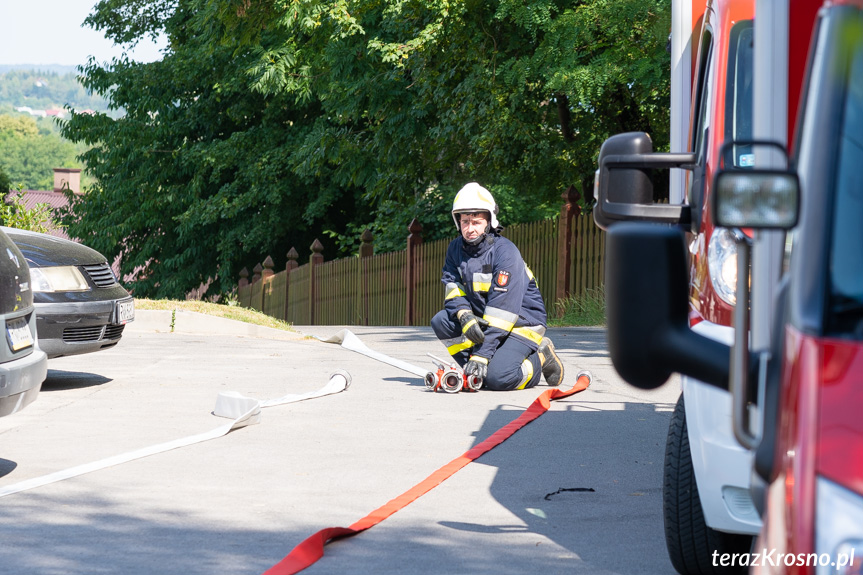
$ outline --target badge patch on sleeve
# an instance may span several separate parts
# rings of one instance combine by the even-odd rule
[[[510,278],[510,272],[502,270],[496,274],[495,282],[498,286],[503,287],[507,285]]]

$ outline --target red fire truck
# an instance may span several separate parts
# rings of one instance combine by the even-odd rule
[[[664,495],[667,539],[672,561],[680,573],[746,570],[789,573],[859,573],[863,546],[863,426],[852,414],[861,410],[863,338],[863,178],[852,169],[863,144],[863,94],[863,1],[758,1],[750,29],[759,40],[755,48],[742,23],[752,18],[752,3],[715,1],[706,5],[700,37],[693,35],[694,71],[689,137],[681,153],[653,154],[647,134],[622,134],[608,139],[600,154],[595,215],[598,223],[609,228],[607,259],[609,346],[616,368],[627,381],[645,388],[661,385],[673,371],[682,373],[683,391],[669,434]],[[660,167],[685,169],[681,194],[667,205],[654,205],[649,171]],[[746,534],[758,529],[759,517],[765,523],[754,546]],[[797,132],[790,160],[785,150],[791,132]],[[803,82],[805,55],[810,54],[807,80]],[[629,219],[654,223],[616,224]]]

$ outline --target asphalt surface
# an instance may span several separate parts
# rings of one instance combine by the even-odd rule
[[[0,419],[0,488],[128,451],[205,432],[227,422],[211,414],[218,392],[231,391],[262,399],[317,390],[337,368],[349,371],[353,384],[344,393],[263,410],[261,422],[221,437],[0,498],[0,572],[4,575],[190,574],[227,575],[260,574],[280,560],[298,543],[323,527],[347,526],[402,493],[516,417],[547,387],[520,391],[447,394],[428,392],[418,377],[334,345],[307,338],[231,327],[234,322],[187,324],[177,316],[173,333],[164,318],[140,312],[117,347],[97,353],[50,360],[48,378],[37,401],[20,413]],[[549,330],[567,370],[567,386],[581,368],[595,376],[589,390],[552,404],[549,412],[412,504],[365,533],[329,544],[324,557],[304,574],[520,574],[524,573],[673,574],[664,545],[661,505],[662,467],[667,426],[679,388],[675,380],[650,393],[623,384],[610,365],[603,328],[567,328]],[[350,327],[371,349],[431,369],[427,352],[444,357],[445,351],[428,328]],[[327,337],[342,326],[296,327],[300,333]]]

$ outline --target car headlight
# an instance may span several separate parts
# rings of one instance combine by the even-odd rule
[[[59,266],[55,267],[31,267],[30,272],[32,288],[34,292],[53,292],[76,291],[85,291],[90,289],[86,280],[79,270],[73,266]]]
[[[815,550],[819,560],[815,575],[847,575],[860,573],[863,560],[863,497],[837,484],[822,477],[818,477],[816,491],[816,523]]]
[[[736,305],[737,259],[737,245],[732,234],[728,229],[716,227],[713,231],[708,246],[708,266],[710,278],[714,290],[721,299],[730,305]]]

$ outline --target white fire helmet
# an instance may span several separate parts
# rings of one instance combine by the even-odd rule
[[[492,230],[498,227],[497,212],[498,214],[498,207],[492,195],[486,188],[475,182],[472,182],[465,185],[457,194],[453,202],[452,215],[455,224],[458,229],[460,229],[457,213],[472,213],[484,211],[489,212],[490,216],[490,226]]]

